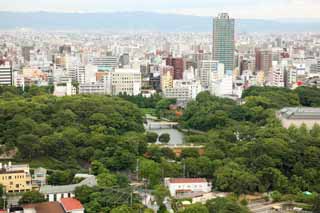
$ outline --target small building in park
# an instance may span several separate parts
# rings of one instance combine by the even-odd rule
[[[203,178],[165,178],[165,186],[169,189],[170,195],[174,197],[178,197],[184,195],[191,195],[194,193],[207,193],[211,191],[212,185],[212,184],[205,179]]]

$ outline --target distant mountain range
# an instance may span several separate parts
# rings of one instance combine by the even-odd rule
[[[111,30],[109,31],[124,30],[151,31],[176,32],[211,32],[212,28],[212,17],[206,17],[187,15],[167,14],[147,12],[121,12],[99,13],[67,13],[45,12],[0,12],[0,29],[25,28],[30,28],[46,30]],[[239,32],[320,32],[320,20],[316,19],[312,20],[295,19],[277,20],[241,19],[236,21],[236,30]]]

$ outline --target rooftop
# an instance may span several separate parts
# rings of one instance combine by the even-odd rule
[[[168,181],[171,183],[207,183],[207,180],[203,178],[172,178]]]
[[[84,208],[80,201],[76,199],[72,198],[62,198],[60,201],[62,205],[66,212],[78,210],[83,210]]]
[[[320,108],[304,107],[286,107],[288,108],[283,108],[283,109],[279,111],[280,116],[288,119],[320,119]]]
[[[115,69],[115,73],[129,73],[136,74],[140,74],[140,71],[135,69]]]
[[[1,169],[0,172],[0,174],[12,174],[21,173],[25,173],[25,171],[23,170],[19,170],[9,171],[5,169]]]
[[[60,204],[61,203],[55,202],[43,202],[45,203],[30,204],[23,206],[25,210],[26,209],[35,209],[37,213],[65,213],[65,212]]]
[[[97,181],[95,176],[93,175],[89,175],[86,179],[77,184],[64,185],[60,186],[47,185],[43,186],[40,188],[40,192],[44,194],[48,194],[65,193],[74,192],[76,188],[82,186],[86,185],[87,186],[92,187],[97,185]]]

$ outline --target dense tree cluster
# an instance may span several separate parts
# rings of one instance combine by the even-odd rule
[[[252,87],[246,90],[245,90],[243,94],[243,99],[252,96],[258,96],[263,97],[271,101],[273,107],[278,108],[300,105],[310,107],[320,107],[320,89],[313,87],[298,87],[297,89],[293,90],[288,89],[284,88],[272,87]]]
[[[250,211],[244,206],[238,203],[235,198],[230,197],[226,197],[228,198],[219,198],[207,201],[208,202],[204,205],[198,204],[194,204],[186,207],[186,208],[180,210],[179,213],[249,213]]]
[[[33,160],[44,157],[52,159],[53,161],[60,162],[68,168],[77,167],[79,162],[89,162],[93,160],[98,159],[105,163],[108,168],[117,170],[118,169],[131,168],[135,160],[135,156],[143,154],[146,148],[146,141],[143,132],[143,116],[136,106],[121,99],[101,96],[78,96],[58,98],[52,96],[45,95],[41,96],[34,96],[30,98],[24,98],[20,96],[14,96],[10,98],[0,100],[0,119],[1,123],[0,134],[0,143],[10,147],[18,147],[19,153],[19,157],[24,160]]]
[[[19,202],[20,205],[29,204],[45,202],[47,201],[44,197],[44,195],[37,191],[31,191],[29,192],[25,192],[20,199]]]
[[[147,187],[153,191],[162,212],[166,209],[161,203],[168,193],[161,184],[163,177],[203,177],[213,181],[213,187],[217,190],[233,192],[239,194],[257,192],[277,191],[281,194],[300,194],[304,191],[320,192],[320,125],[310,130],[304,126],[285,129],[275,117],[275,110],[285,106],[320,106],[320,92],[313,88],[299,88],[294,91],[276,88],[251,88],[244,93],[244,100],[242,104],[226,99],[211,96],[206,92],[199,94],[196,100],[189,103],[179,121],[183,128],[200,130],[202,134],[191,134],[186,137],[187,143],[204,144],[205,154],[201,156],[196,148],[183,149],[180,158],[169,148],[164,148],[154,145],[147,146],[148,143],[154,143],[158,138],[165,143],[170,140],[169,135],[158,135],[154,133],[145,133],[143,126],[143,112],[138,108],[153,108],[159,117],[176,117],[168,108],[175,100],[161,98],[157,96],[151,98],[124,96],[120,97],[92,96],[52,97],[48,88],[29,88],[24,91],[9,87],[0,87],[0,143],[8,149],[18,148],[17,160],[39,163],[49,169],[50,176],[48,180],[50,184],[59,185],[72,183],[74,173],[90,167],[92,173],[97,176],[98,187],[82,187],[77,189],[76,195],[86,207],[87,212],[149,212],[140,203],[129,184],[128,173],[139,170],[136,175],[140,180],[144,180]],[[193,205],[180,212],[233,212],[246,213],[247,209],[235,200],[227,198],[220,198],[209,202],[205,205]],[[318,208],[319,200],[315,200],[314,208]]]
[[[135,96],[131,96],[124,94],[120,94],[119,97],[120,97],[135,104],[140,108],[143,109],[147,109],[147,111],[146,112],[151,114],[160,118],[164,118],[163,117],[171,119],[175,119],[176,115],[175,113],[170,110],[169,109],[170,105],[175,104],[176,104],[176,99],[170,99],[161,97],[159,94],[154,95],[148,98],[141,95]]]
[[[268,88],[254,88],[244,93],[245,101],[241,106],[232,101],[211,96],[205,92],[198,96],[196,101],[190,103],[185,111],[181,122],[186,127],[208,132],[202,135],[194,135],[187,137],[187,142],[205,144],[205,156],[185,158],[187,173],[190,177],[205,177],[213,179],[214,187],[219,190],[238,193],[263,192],[277,190],[283,193],[296,193],[304,191],[320,192],[319,177],[320,168],[318,163],[320,159],[320,126],[316,125],[310,131],[304,126],[285,129],[275,117],[275,110],[281,107],[298,105],[301,94],[297,95],[296,91],[291,91],[286,89]],[[302,88],[298,91],[311,89]]]

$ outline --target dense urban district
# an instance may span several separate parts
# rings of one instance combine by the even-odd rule
[[[308,33],[258,34],[235,33],[235,20],[223,13],[213,19],[213,35],[207,33],[95,32],[83,32],[35,31],[31,29],[0,31],[0,208],[0,212],[27,213],[202,213],[219,213],[320,212],[320,35]]]

